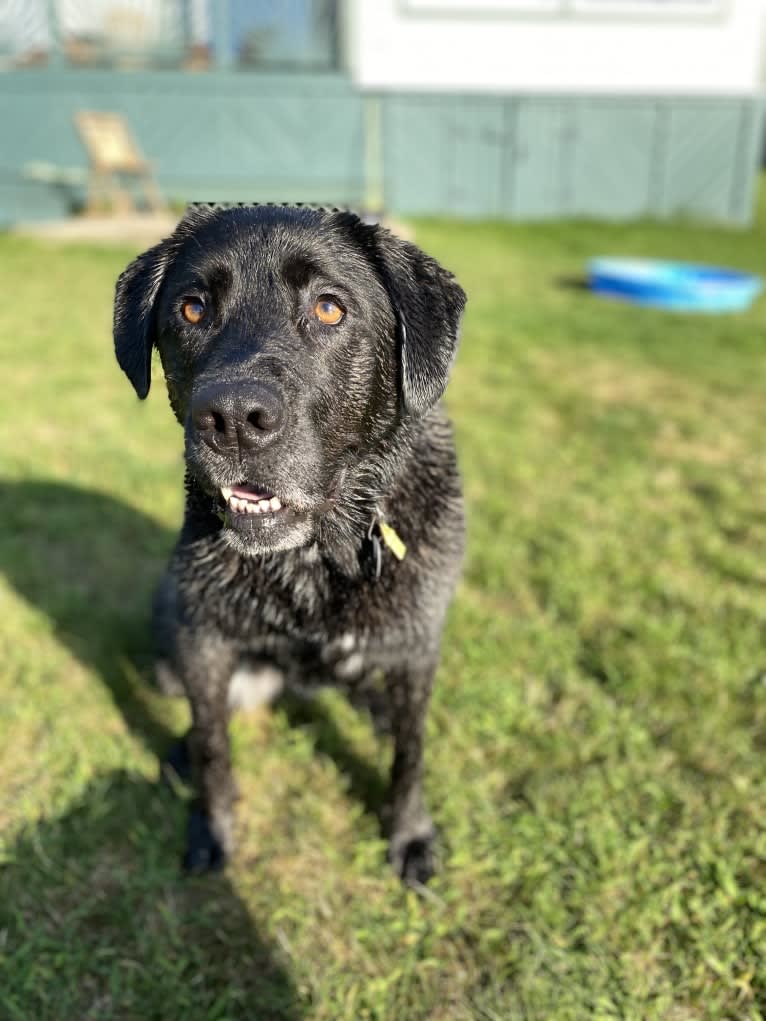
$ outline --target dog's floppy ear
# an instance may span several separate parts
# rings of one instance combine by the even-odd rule
[[[413,415],[422,415],[438,401],[447,385],[450,368],[457,350],[460,320],[466,301],[466,295],[451,273],[414,245],[398,238],[385,229],[377,228],[376,244],[380,269],[398,320],[402,398],[405,410]]]
[[[123,272],[117,280],[114,308],[113,331],[116,356],[120,366],[126,374],[141,400],[147,397],[150,387],[152,350],[155,340],[155,305],[169,259],[170,246],[166,240],[136,258]]]

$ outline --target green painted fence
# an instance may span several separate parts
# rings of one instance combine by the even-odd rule
[[[479,218],[530,219],[570,216],[619,219],[681,215],[738,224],[749,221],[760,156],[763,109],[759,98],[562,97],[418,94],[362,95],[340,74],[157,71],[143,72],[82,71],[47,69],[0,74],[0,224],[63,215],[83,191],[66,184],[52,185],[29,179],[29,164],[43,162],[62,168],[84,168],[85,156],[74,129],[73,114],[82,108],[124,112],[169,197],[179,200],[304,201],[357,207],[382,200],[389,212]]]
[[[760,160],[763,112],[760,98],[596,97],[433,96],[417,94],[390,97],[383,110],[386,199],[392,209],[412,214],[434,214],[449,210],[460,216],[518,219],[561,217],[623,218],[685,216],[743,224],[751,218],[755,182]]]
[[[76,110],[107,110],[125,114],[145,155],[152,161],[163,189],[169,197],[181,200],[264,201],[302,201],[360,205],[364,199],[363,102],[344,77],[337,75],[155,72],[129,72],[49,70],[11,72],[0,76],[0,222],[62,215],[78,192],[65,185],[54,187],[28,179],[29,164],[44,162],[63,168],[86,167],[86,158],[72,121]]]

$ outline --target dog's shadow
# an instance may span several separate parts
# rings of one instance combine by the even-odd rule
[[[296,1021],[302,1014],[289,972],[259,934],[251,916],[225,875],[190,881],[180,875],[180,857],[185,805],[163,786],[126,771],[109,771],[95,778],[65,813],[47,815],[5,845],[0,870],[0,931],[3,946],[0,1015],[32,1017],[84,1017],[102,1013],[174,1017],[227,1006],[226,1016]],[[150,596],[174,540],[171,532],[149,517],[104,494],[50,481],[0,482],[0,511],[5,527],[0,535],[0,569],[23,597],[49,617],[57,638],[96,673],[132,731],[154,752],[161,756],[175,738],[142,689],[150,663],[149,614]]]
[[[57,639],[97,674],[133,733],[155,754],[162,755],[174,739],[159,713],[152,709],[143,681],[150,675],[149,611],[152,592],[173,542],[173,533],[152,518],[103,493],[49,480],[0,481],[0,517],[5,524],[0,537],[0,571],[26,601],[47,615]]]
[[[182,1017],[221,1017],[270,1021],[297,1021],[305,1015],[286,963],[260,935],[256,923],[224,874],[183,880],[178,872],[177,838],[182,826],[183,806],[169,790],[120,769],[99,775],[64,813],[38,821],[5,847],[0,874],[0,931],[4,945],[0,973],[0,1016],[9,1018]]]
[[[26,970],[11,969],[15,985],[1,984],[0,1002],[21,1003],[32,1017],[34,1004],[55,998],[57,988],[92,985],[91,1003],[97,1003],[108,968],[100,979],[99,962],[126,959],[144,977],[128,976],[123,989],[144,989],[158,1016],[177,1016],[180,1004],[166,1004],[166,1011],[158,1010],[164,968],[177,956],[180,965],[197,971],[199,986],[225,999],[236,969],[239,986],[252,991],[249,1007],[228,1016],[298,1018],[291,978],[259,936],[251,919],[225,875],[185,881],[179,873],[184,807],[169,791],[122,770],[96,778],[73,808],[24,832],[7,851],[7,865],[0,873],[0,933],[7,930],[6,947],[16,942],[51,966],[38,968],[34,989],[21,990]],[[151,667],[149,612],[151,596],[175,540],[175,534],[135,508],[108,495],[60,482],[34,480],[0,482],[0,514],[5,525],[0,536],[0,570],[19,594],[49,618],[57,638],[99,677],[133,733],[160,759],[177,738],[145,693]],[[369,812],[379,813],[384,785],[376,770],[353,755],[331,717],[319,703],[284,707],[292,725],[311,727],[318,751],[334,759]],[[218,949],[208,956],[209,941],[223,930],[233,949],[230,956]],[[64,940],[71,952],[60,954]],[[253,1004],[272,1005],[261,1012]]]

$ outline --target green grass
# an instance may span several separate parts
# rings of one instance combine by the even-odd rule
[[[417,225],[417,239],[459,275],[471,298],[449,402],[456,423],[469,507],[469,554],[463,583],[450,616],[429,728],[426,789],[442,836],[440,873],[423,898],[403,889],[387,869],[375,817],[390,751],[332,692],[301,713],[281,707],[237,718],[232,730],[240,786],[240,853],[225,876],[188,881],[178,874],[185,803],[156,784],[156,757],[187,724],[186,708],[149,691],[148,605],[181,513],[181,438],[159,384],[140,407],[111,356],[110,305],[114,278],[132,254],[126,250],[47,246],[1,237],[2,457],[0,752],[0,1017],[10,1019],[175,1019],[488,1019],[752,1019],[766,1017],[766,660],[766,478],[764,414],[766,298],[745,315],[697,318],[601,302],[561,281],[581,274],[586,256],[602,252],[662,255],[726,263],[766,273],[766,214],[746,233],[681,225]]]

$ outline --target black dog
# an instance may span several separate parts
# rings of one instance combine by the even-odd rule
[[[424,803],[421,784],[424,724],[445,614],[459,573],[463,550],[462,496],[450,427],[438,405],[455,354],[465,295],[452,276],[419,249],[346,212],[272,206],[230,208],[191,206],[171,237],[136,259],[120,276],[116,290],[114,333],[117,358],[141,399],[149,392],[152,348],[158,346],[174,413],[184,428],[187,469],[185,521],[154,609],[164,689],[181,688],[190,700],[194,723],[185,743],[199,799],[191,815],[185,867],[197,872],[221,866],[232,849],[235,788],[230,765],[228,718],[234,702],[287,690],[342,683],[352,699],[385,707],[395,746],[386,820],[393,866],[407,880],[425,881],[432,874],[434,828]]]

